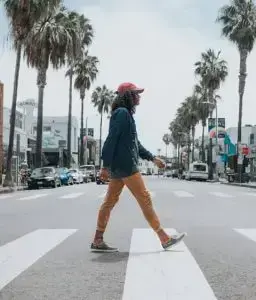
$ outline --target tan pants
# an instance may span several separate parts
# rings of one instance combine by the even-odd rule
[[[111,179],[109,184],[107,193],[99,211],[97,225],[97,230],[103,232],[105,231],[107,224],[109,220],[110,214],[112,210],[118,201],[121,193],[123,189],[124,185],[126,185],[138,202],[147,221],[154,231],[157,232],[162,229],[160,225],[160,222],[153,208],[150,194],[146,188],[143,180],[141,174],[138,172],[133,175],[122,179]]]

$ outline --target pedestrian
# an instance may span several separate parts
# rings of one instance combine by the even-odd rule
[[[108,246],[105,242],[103,236],[107,226],[110,216],[112,210],[117,203],[124,186],[126,185],[136,199],[145,217],[149,224],[159,237],[163,249],[168,249],[181,241],[186,234],[182,233],[174,236],[169,236],[160,225],[160,221],[153,207],[150,194],[146,188],[142,177],[138,167],[139,158],[151,161],[159,168],[164,168],[166,164],[159,158],[154,156],[142,146],[138,139],[135,122],[133,116],[137,107],[140,103],[140,95],[144,90],[131,83],[122,83],[118,88],[116,97],[112,105],[109,127],[109,133],[103,146],[102,153],[103,167],[100,171],[100,176],[104,182],[110,178],[107,193],[98,213],[97,227],[94,239],[91,245],[91,250],[98,252],[115,252],[119,249]]]

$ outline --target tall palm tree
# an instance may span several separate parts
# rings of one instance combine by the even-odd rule
[[[96,87],[92,94],[92,102],[97,109],[100,115],[100,137],[99,152],[101,156],[102,144],[102,123],[103,115],[104,113],[109,114],[110,109],[115,97],[115,93],[107,88],[105,84],[101,87]],[[101,158],[99,158],[99,166],[101,169]]]
[[[97,76],[98,72],[98,65],[99,61],[97,57],[95,56],[90,56],[88,55],[88,51],[86,51],[83,58],[79,61],[77,61],[74,67],[74,72],[76,76],[74,84],[75,89],[76,89],[80,92],[81,108],[81,112],[80,145],[80,165],[84,165],[84,154],[83,144],[84,112],[84,106],[85,92],[90,89],[92,83],[93,83]]]
[[[198,99],[198,106],[197,111],[199,120],[201,120],[202,124],[202,134],[201,147],[202,161],[205,162],[205,128],[207,124],[207,119],[209,115],[212,111],[210,106],[205,104],[206,101],[207,103],[208,98],[208,94],[207,89],[203,82],[201,81],[199,84],[195,85],[194,89],[194,93],[195,95]]]
[[[68,113],[67,144],[68,159],[67,163],[69,169],[70,168],[72,155],[71,150],[71,142],[72,120],[72,104],[73,84],[74,68],[75,62],[79,60],[88,46],[91,44],[93,37],[93,29],[90,23],[89,19],[87,19],[84,15],[80,15],[75,12],[73,12],[68,16],[76,22],[78,22],[79,33],[81,44],[81,54],[79,51],[75,53],[77,55],[69,57],[68,62],[68,70],[66,73],[66,77],[68,77],[69,81],[69,98]]]
[[[167,133],[165,134],[164,134],[162,139],[165,144],[166,148],[166,161],[167,159],[167,149],[169,145],[171,142],[171,135]]]
[[[0,0],[4,5],[7,17],[8,17],[10,25],[10,34],[13,41],[14,47],[16,51],[16,60],[14,76],[13,91],[11,112],[10,121],[10,126],[9,141],[7,157],[6,178],[5,176],[4,186],[11,186],[13,185],[11,173],[13,150],[15,128],[16,110],[17,99],[20,67],[22,50],[23,47],[29,32],[31,31],[35,23],[36,22],[47,13],[49,9],[51,10],[60,5],[61,0],[32,0],[28,1],[8,0]]]
[[[78,28],[71,18],[69,18],[69,13],[62,5],[53,9],[49,9],[46,15],[38,20],[28,35],[25,47],[25,53],[28,65],[37,69],[38,101],[37,135],[36,144],[36,166],[40,167],[42,163],[42,142],[43,108],[44,91],[46,84],[47,71],[50,65],[51,64],[54,69],[58,69],[65,65],[67,58],[73,55],[79,50],[80,41],[79,36],[77,33]]]
[[[208,89],[209,97],[209,101],[213,103],[213,96],[215,91],[219,89],[222,82],[224,82],[228,74],[227,62],[224,60],[220,58],[221,52],[220,50],[216,55],[215,50],[209,49],[207,51],[202,53],[201,56],[201,60],[196,62],[195,65],[195,74],[199,76],[202,82],[206,87]]]
[[[255,43],[256,35],[256,6],[254,0],[231,0],[230,5],[226,5],[221,8],[217,20],[222,26],[222,34],[235,44],[238,49],[240,57],[239,84],[238,93],[239,91],[239,108],[238,125],[238,129],[237,144],[241,143],[242,112],[243,108],[243,98],[245,87],[247,72],[247,58],[249,54],[252,50]]]

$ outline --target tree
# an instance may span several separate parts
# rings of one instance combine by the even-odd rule
[[[199,76],[202,82],[202,83],[207,89],[208,90],[209,102],[213,103],[214,102],[213,98],[214,94],[215,91],[219,89],[222,82],[224,82],[228,74],[227,62],[224,60],[220,58],[221,51],[219,51],[216,55],[214,51],[215,50],[209,49],[205,52],[201,53],[201,60],[196,62],[195,65],[195,74]]]
[[[11,112],[10,121],[10,126],[9,141],[7,157],[6,175],[4,183],[4,186],[11,186],[13,185],[11,173],[13,150],[15,128],[16,112],[17,97],[18,91],[19,75],[22,49],[26,40],[28,35],[34,26],[35,22],[39,19],[47,14],[48,10],[52,10],[60,4],[61,0],[32,0],[28,1],[10,0],[0,0],[4,5],[7,16],[9,20],[10,26],[10,35],[13,41],[14,48],[16,51],[16,60],[14,80]]]
[[[78,22],[78,26],[79,30],[78,33],[80,38],[81,44],[81,51],[75,52],[76,56],[70,56],[68,60],[68,64],[69,68],[66,74],[66,75],[69,79],[69,97],[68,116],[67,145],[68,159],[67,164],[70,169],[72,155],[71,150],[71,142],[72,120],[72,103],[73,85],[74,67],[75,63],[79,60],[83,53],[86,49],[91,43],[93,38],[93,29],[89,21],[84,15],[80,15],[75,12],[73,12],[68,16],[76,22]]]
[[[99,61],[97,57],[95,56],[90,56],[88,55],[88,51],[86,51],[83,58],[79,61],[77,61],[74,67],[74,72],[76,76],[74,84],[75,89],[76,89],[80,92],[81,108],[81,112],[80,145],[80,165],[84,165],[84,160],[83,137],[83,133],[84,121],[83,123],[84,115],[84,106],[85,92],[90,89],[92,83],[93,83],[97,76],[98,72],[98,65]]]
[[[25,53],[28,65],[37,69],[38,101],[37,133],[36,146],[36,166],[39,167],[42,165],[42,143],[43,107],[44,91],[46,84],[47,71],[50,65],[51,64],[54,69],[58,69],[65,65],[67,58],[71,56],[75,56],[76,52],[80,50],[80,41],[78,33],[79,29],[73,19],[69,18],[69,12],[64,7],[60,6],[53,9],[49,9],[46,15],[38,20],[28,35],[25,47]]]
[[[247,72],[247,58],[249,54],[252,50],[255,42],[256,34],[256,6],[253,0],[231,0],[230,5],[226,5],[221,8],[217,20],[222,26],[222,35],[226,37],[235,44],[239,52],[240,58],[239,81],[239,86],[238,90],[239,94],[239,108],[238,125],[238,129],[237,144],[241,143],[242,112],[243,108],[243,98],[245,87]]]
[[[170,134],[166,133],[167,134],[164,134],[162,139],[166,146],[166,161],[167,159],[167,150],[168,146],[171,142],[171,138]]]
[[[100,115],[100,140],[99,151],[101,157],[102,143],[102,123],[103,115],[104,113],[109,114],[110,109],[115,97],[115,93],[107,88],[106,85],[101,86],[103,87],[98,87],[93,91],[92,96],[92,102],[97,109]],[[100,169],[101,167],[101,159],[99,159]]]

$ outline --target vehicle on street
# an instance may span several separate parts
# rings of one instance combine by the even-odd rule
[[[194,162],[190,164],[189,169],[186,175],[185,179],[188,180],[194,180],[207,181],[208,177],[208,166],[206,163],[198,162]]]
[[[77,169],[70,169],[69,171],[73,179],[73,182],[77,184],[83,183],[84,181],[83,175],[81,171]]]
[[[91,178],[89,174],[83,169],[78,170],[81,172],[83,177],[83,181],[86,183],[91,182]]]
[[[96,180],[96,169],[94,165],[82,165],[81,167],[80,165],[80,170],[86,173],[89,177],[92,182],[95,182]]]
[[[28,179],[28,188],[31,189],[37,189],[41,187],[50,187],[55,188],[61,186],[61,181],[59,173],[57,169],[53,167],[44,167],[40,168],[37,168],[33,170],[31,175]]]
[[[71,174],[67,168],[59,168],[58,170],[61,182],[64,185],[73,185],[74,183],[73,178]]]
[[[99,174],[101,173],[97,172],[96,177],[96,184],[100,185],[101,184],[108,184],[109,182],[109,180],[105,181],[101,179]]]

